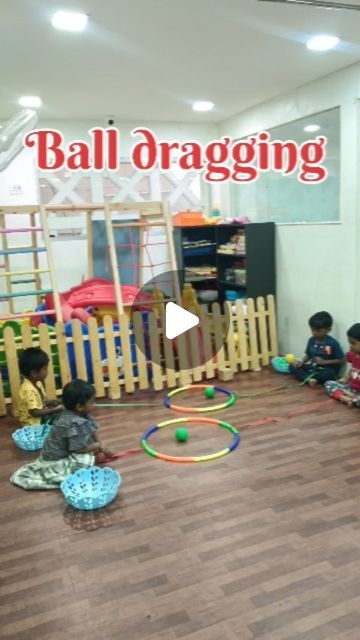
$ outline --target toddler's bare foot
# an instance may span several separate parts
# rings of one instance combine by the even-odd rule
[[[315,388],[317,385],[318,384],[316,379],[313,378],[308,381],[308,386],[312,388]]]
[[[340,398],[340,401],[346,405],[347,405],[348,408],[353,408],[355,405],[355,399],[350,397],[346,395],[345,395]]]

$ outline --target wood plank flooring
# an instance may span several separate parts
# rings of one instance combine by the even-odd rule
[[[178,465],[155,460],[142,453],[113,462],[123,477],[122,493],[110,507],[93,513],[77,512],[66,506],[60,492],[25,492],[8,484],[10,474],[30,457],[13,446],[10,435],[16,424],[11,419],[0,420],[0,637],[10,640],[180,640],[360,640],[360,412],[328,401],[322,390],[295,388],[286,391],[239,400],[235,406],[216,415],[240,428],[242,440],[239,449],[220,461],[198,465]],[[121,401],[154,403],[149,407],[96,409],[104,438],[116,451],[137,448],[141,434],[152,424],[175,416],[161,405],[163,394],[137,393]],[[158,450],[179,455],[205,454],[219,450],[229,443],[229,434],[212,425],[189,425],[190,437],[188,445],[175,444],[172,429],[156,435],[151,442]],[[241,393],[263,391],[289,380],[269,371],[239,375],[234,382],[224,385]],[[219,395],[211,402],[190,393],[176,399],[188,406],[220,401]],[[279,421],[245,429],[240,426],[271,417]],[[313,410],[286,418],[307,405]]]

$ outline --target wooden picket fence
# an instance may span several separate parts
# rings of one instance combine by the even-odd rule
[[[19,351],[32,346],[39,346],[50,355],[54,356],[54,346],[57,351],[57,372],[51,357],[46,386],[47,398],[54,398],[61,393],[61,388],[72,379],[68,345],[72,345],[77,377],[94,383],[97,398],[107,396],[112,399],[119,399],[123,392],[132,393],[136,390],[152,389],[157,391],[216,377],[219,370],[228,367],[233,372],[250,370],[259,371],[261,367],[269,365],[271,358],[278,355],[278,347],[274,296],[268,296],[265,303],[264,298],[248,299],[246,314],[241,301],[236,302],[236,310],[227,302],[222,315],[220,304],[214,303],[210,312],[207,306],[201,308],[201,341],[197,327],[177,338],[177,347],[165,337],[165,318],[163,313],[159,319],[154,312],[149,313],[146,328],[143,323],[143,316],[138,312],[134,314],[132,328],[125,314],[120,316],[118,330],[114,328],[113,321],[109,316],[104,319],[103,333],[99,334],[97,322],[93,317],[88,321],[88,333],[84,335],[79,319],[72,322],[72,336],[67,336],[63,322],[57,322],[53,331],[45,324],[40,324],[38,333],[34,335],[28,325],[22,325],[21,336],[15,337],[12,326],[4,327],[4,339],[0,343],[0,362],[6,358],[6,369],[0,389],[0,417],[7,414],[7,405],[11,405],[13,415],[17,415],[18,394],[21,381],[18,363]],[[120,378],[117,366],[116,339],[121,341],[123,368]],[[100,339],[105,342],[108,374],[104,377],[101,354]],[[146,336],[148,347],[140,349]],[[89,356],[91,360],[92,377],[89,376]],[[226,316],[230,324],[226,335]]]

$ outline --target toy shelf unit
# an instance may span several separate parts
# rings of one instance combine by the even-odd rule
[[[181,286],[188,282],[192,284],[197,293],[199,302],[206,303],[228,300],[233,301],[244,298],[254,298],[275,294],[276,286],[275,261],[275,227],[274,223],[222,224],[213,225],[175,227],[174,232],[174,240],[178,266],[181,277]]]
[[[17,299],[28,298],[36,299],[36,306],[40,305],[45,295],[52,293],[55,307],[44,312],[48,315],[56,315],[60,320],[60,300],[56,285],[51,247],[48,230],[46,213],[44,207],[32,206],[15,207],[0,207],[0,259],[3,263],[0,272],[0,322],[15,320],[27,322],[45,313],[32,310],[17,310],[15,302]],[[42,281],[44,274],[50,282],[50,286],[45,286]],[[14,266],[15,261],[25,266],[20,269]],[[42,254],[44,259],[39,259]],[[19,240],[23,244],[18,244]]]

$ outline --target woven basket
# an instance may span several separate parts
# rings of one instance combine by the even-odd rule
[[[28,426],[17,430],[12,434],[12,438],[18,447],[23,450],[28,451],[34,451],[42,449],[45,441],[51,429],[51,425],[45,424],[43,425]]]
[[[288,362],[286,361],[285,357],[276,357],[272,359],[271,363],[275,371],[276,371],[283,374],[289,374],[290,372],[290,366]]]
[[[61,483],[60,488],[67,503],[76,509],[83,510],[92,510],[102,508],[114,500],[118,493],[121,483],[121,477],[119,473],[109,467],[100,468],[95,466],[87,469],[81,469],[69,476]]]

